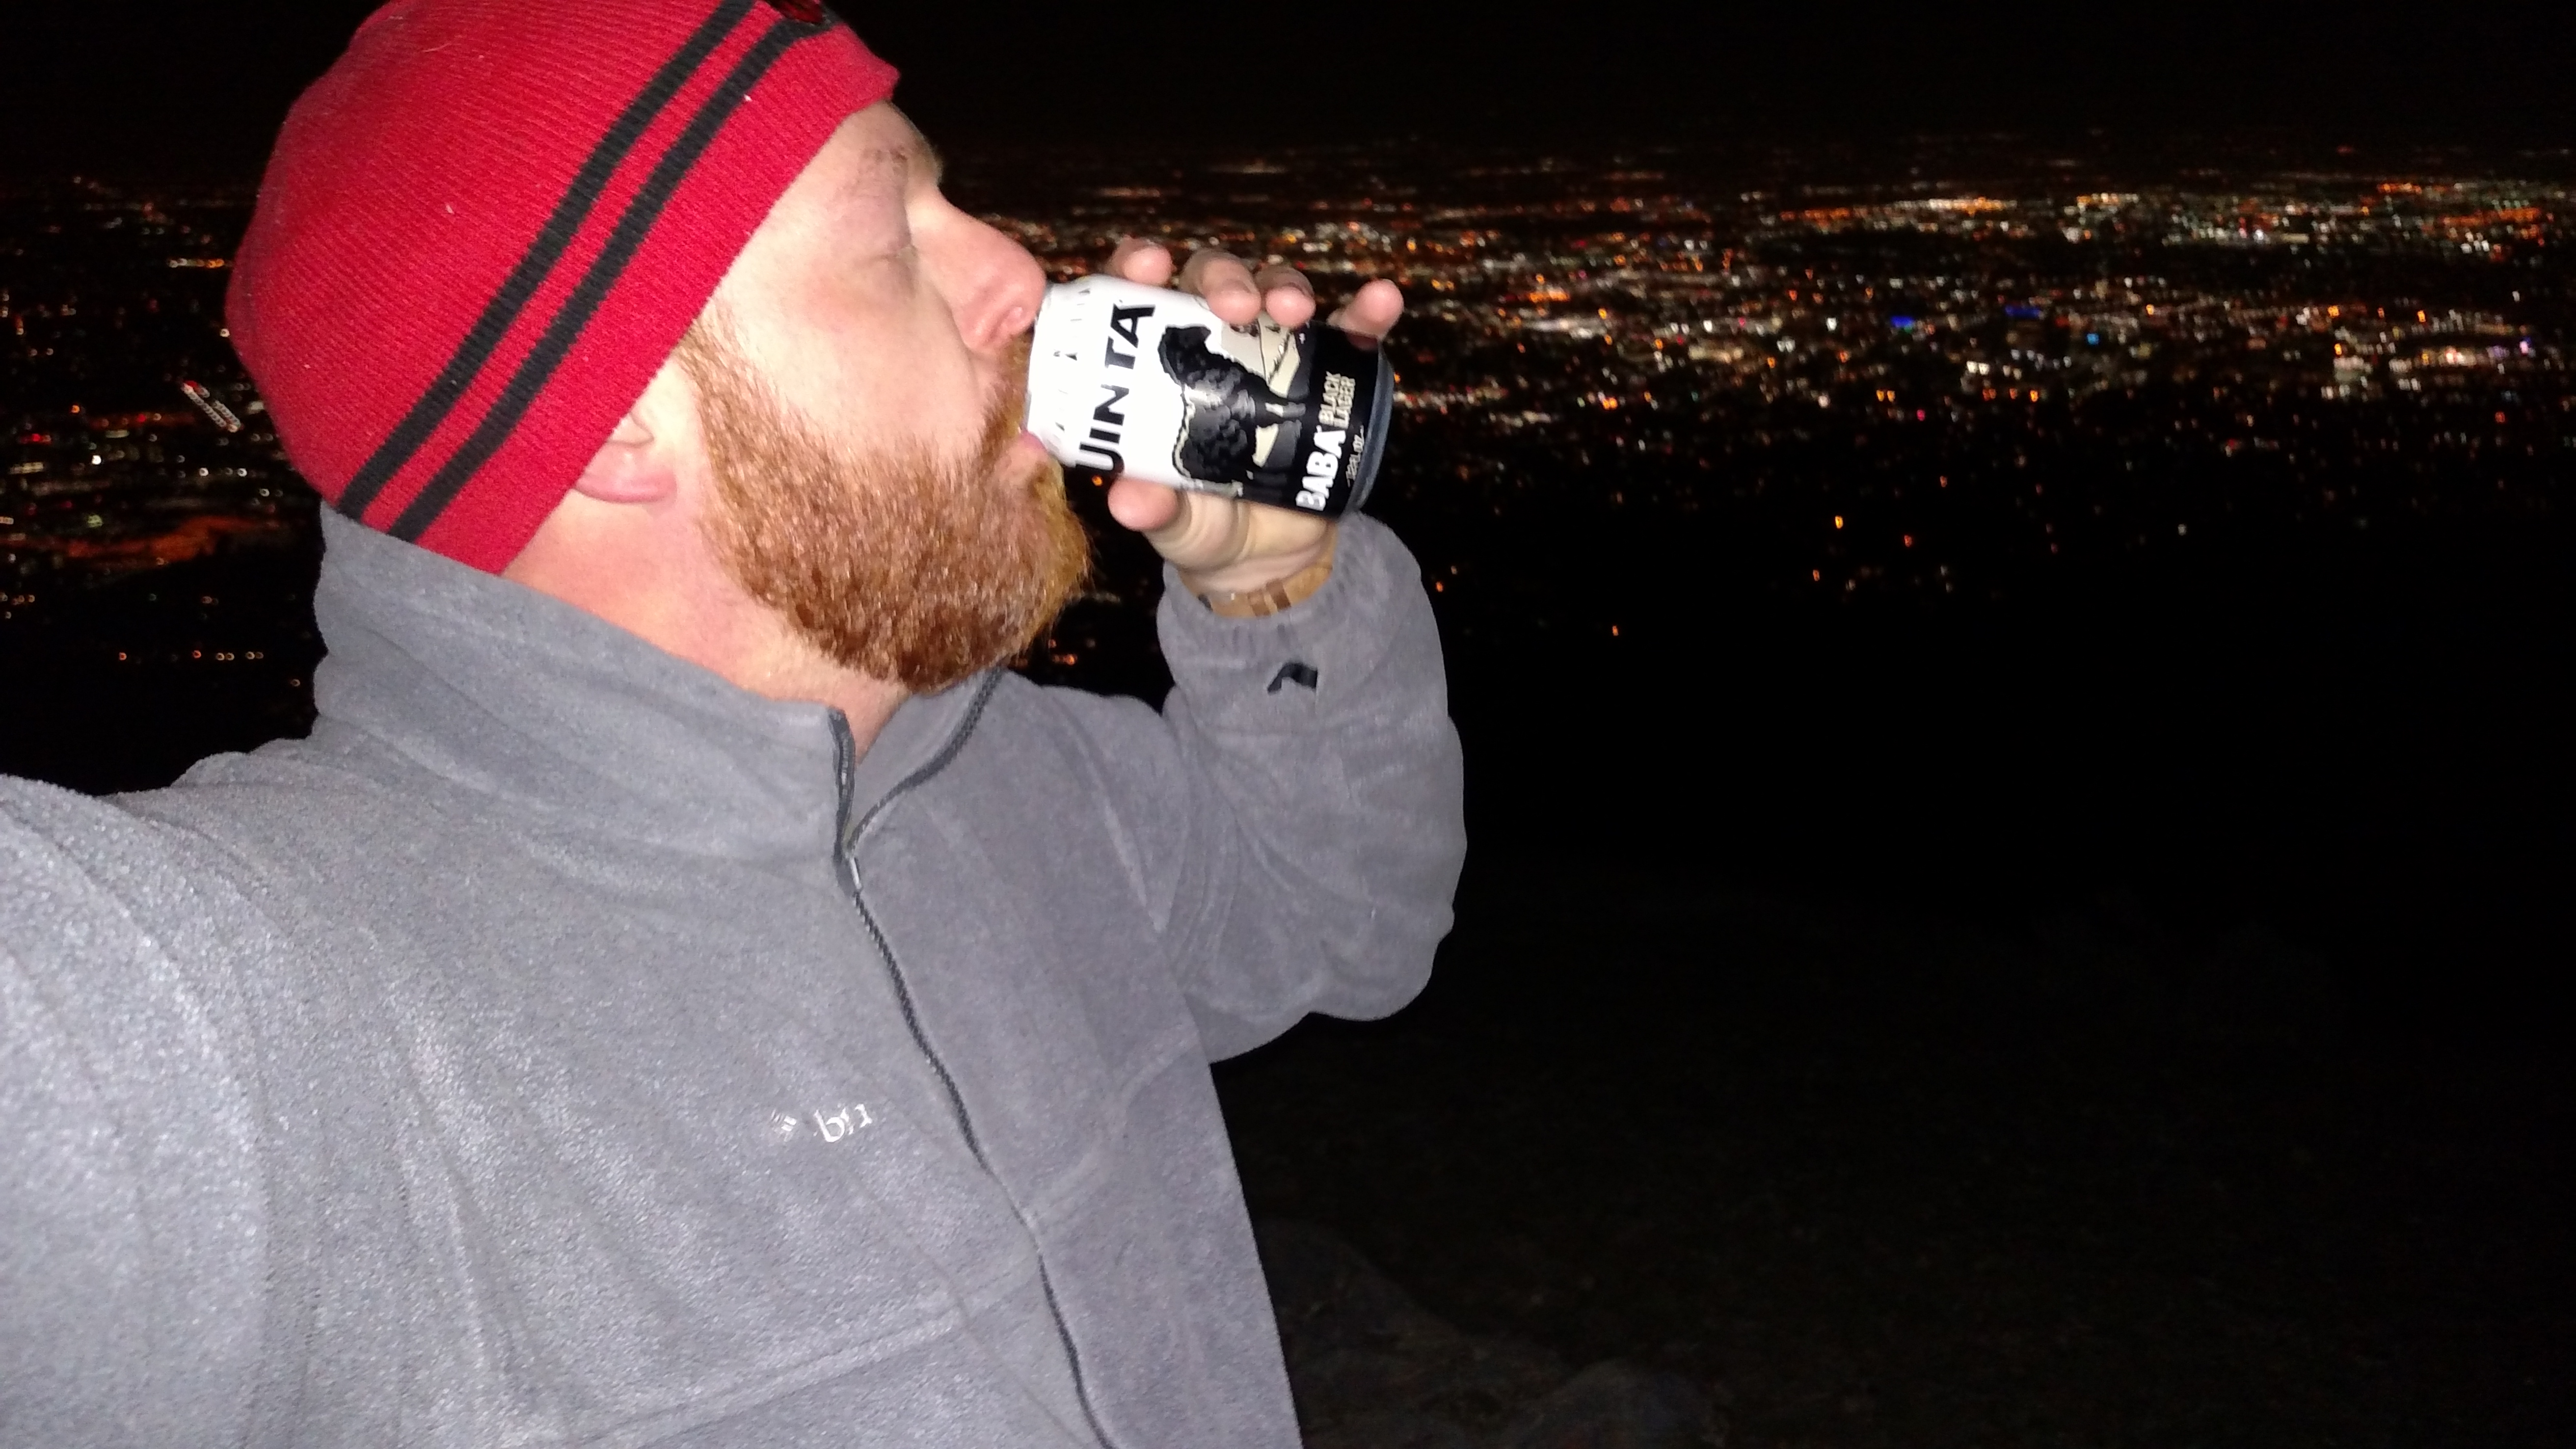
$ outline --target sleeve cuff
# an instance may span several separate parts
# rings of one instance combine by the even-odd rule
[[[1193,713],[1215,727],[1280,728],[1323,714],[1379,672],[1391,654],[1419,631],[1437,641],[1416,562],[1388,528],[1362,514],[1342,517],[1331,576],[1313,595],[1279,612],[1256,618],[1219,617],[1189,593],[1167,563],[1158,617],[1161,644],[1178,689],[1190,697]]]

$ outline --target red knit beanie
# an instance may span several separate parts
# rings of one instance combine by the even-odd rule
[[[227,299],[228,326],[296,467],[343,514],[476,567],[497,572],[521,550],[642,392],[773,204],[845,117],[891,94],[896,73],[811,0],[393,0],[361,26],[344,57],[294,106],[273,152]]]

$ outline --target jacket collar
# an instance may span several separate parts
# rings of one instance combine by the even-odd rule
[[[762,698],[559,600],[364,528],[323,509],[324,551],[314,610],[329,654],[316,672],[317,739],[338,728],[362,733],[447,781],[523,809],[664,846],[733,858],[829,860],[844,811],[840,714],[827,706]],[[850,772],[847,819],[861,819],[970,726],[981,679],[904,702]]]

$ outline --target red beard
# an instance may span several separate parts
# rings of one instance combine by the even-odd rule
[[[988,411],[981,437],[968,451],[943,456],[924,440],[864,455],[832,442],[782,402],[720,329],[694,324],[674,354],[696,387],[717,496],[702,526],[719,559],[747,595],[782,614],[799,633],[836,664],[920,693],[936,692],[1018,653],[1049,624],[1088,572],[1088,539],[1065,497],[1061,467],[1047,459],[1006,477],[1004,461],[1020,434],[1020,389],[1007,388]],[[1014,373],[1025,369],[1025,340]]]

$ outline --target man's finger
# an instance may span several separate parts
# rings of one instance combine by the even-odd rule
[[[1172,488],[1122,476],[1110,484],[1105,501],[1109,512],[1119,524],[1137,532],[1150,534],[1174,524],[1182,512],[1185,496]]]
[[[1235,327],[1250,324],[1263,308],[1260,291],[1255,287],[1251,270],[1240,258],[1220,249],[1211,248],[1195,251],[1181,269],[1177,286],[1200,297],[1224,320]]]
[[[1404,303],[1401,291],[1395,284],[1382,278],[1369,282],[1329,319],[1332,324],[1349,331],[1375,337],[1383,337],[1391,331],[1403,312]]]
[[[1265,292],[1285,287],[1293,287],[1311,298],[1314,294],[1312,282],[1300,269],[1286,262],[1273,261],[1264,265],[1255,276],[1256,284]]]
[[[1160,241],[1149,238],[1130,237],[1121,241],[1113,251],[1104,269],[1108,274],[1147,285],[1159,286],[1167,284],[1173,276],[1173,257],[1169,249]]]
[[[1275,262],[1261,268],[1253,279],[1262,296],[1264,311],[1281,326],[1292,330],[1305,325],[1315,315],[1316,306],[1312,284],[1303,273],[1288,264]]]
[[[1241,561],[1250,542],[1253,509],[1237,500],[1210,494],[1175,490],[1124,476],[1111,484],[1106,503],[1115,521],[1144,535],[1160,554],[1184,570],[1218,568]]]

